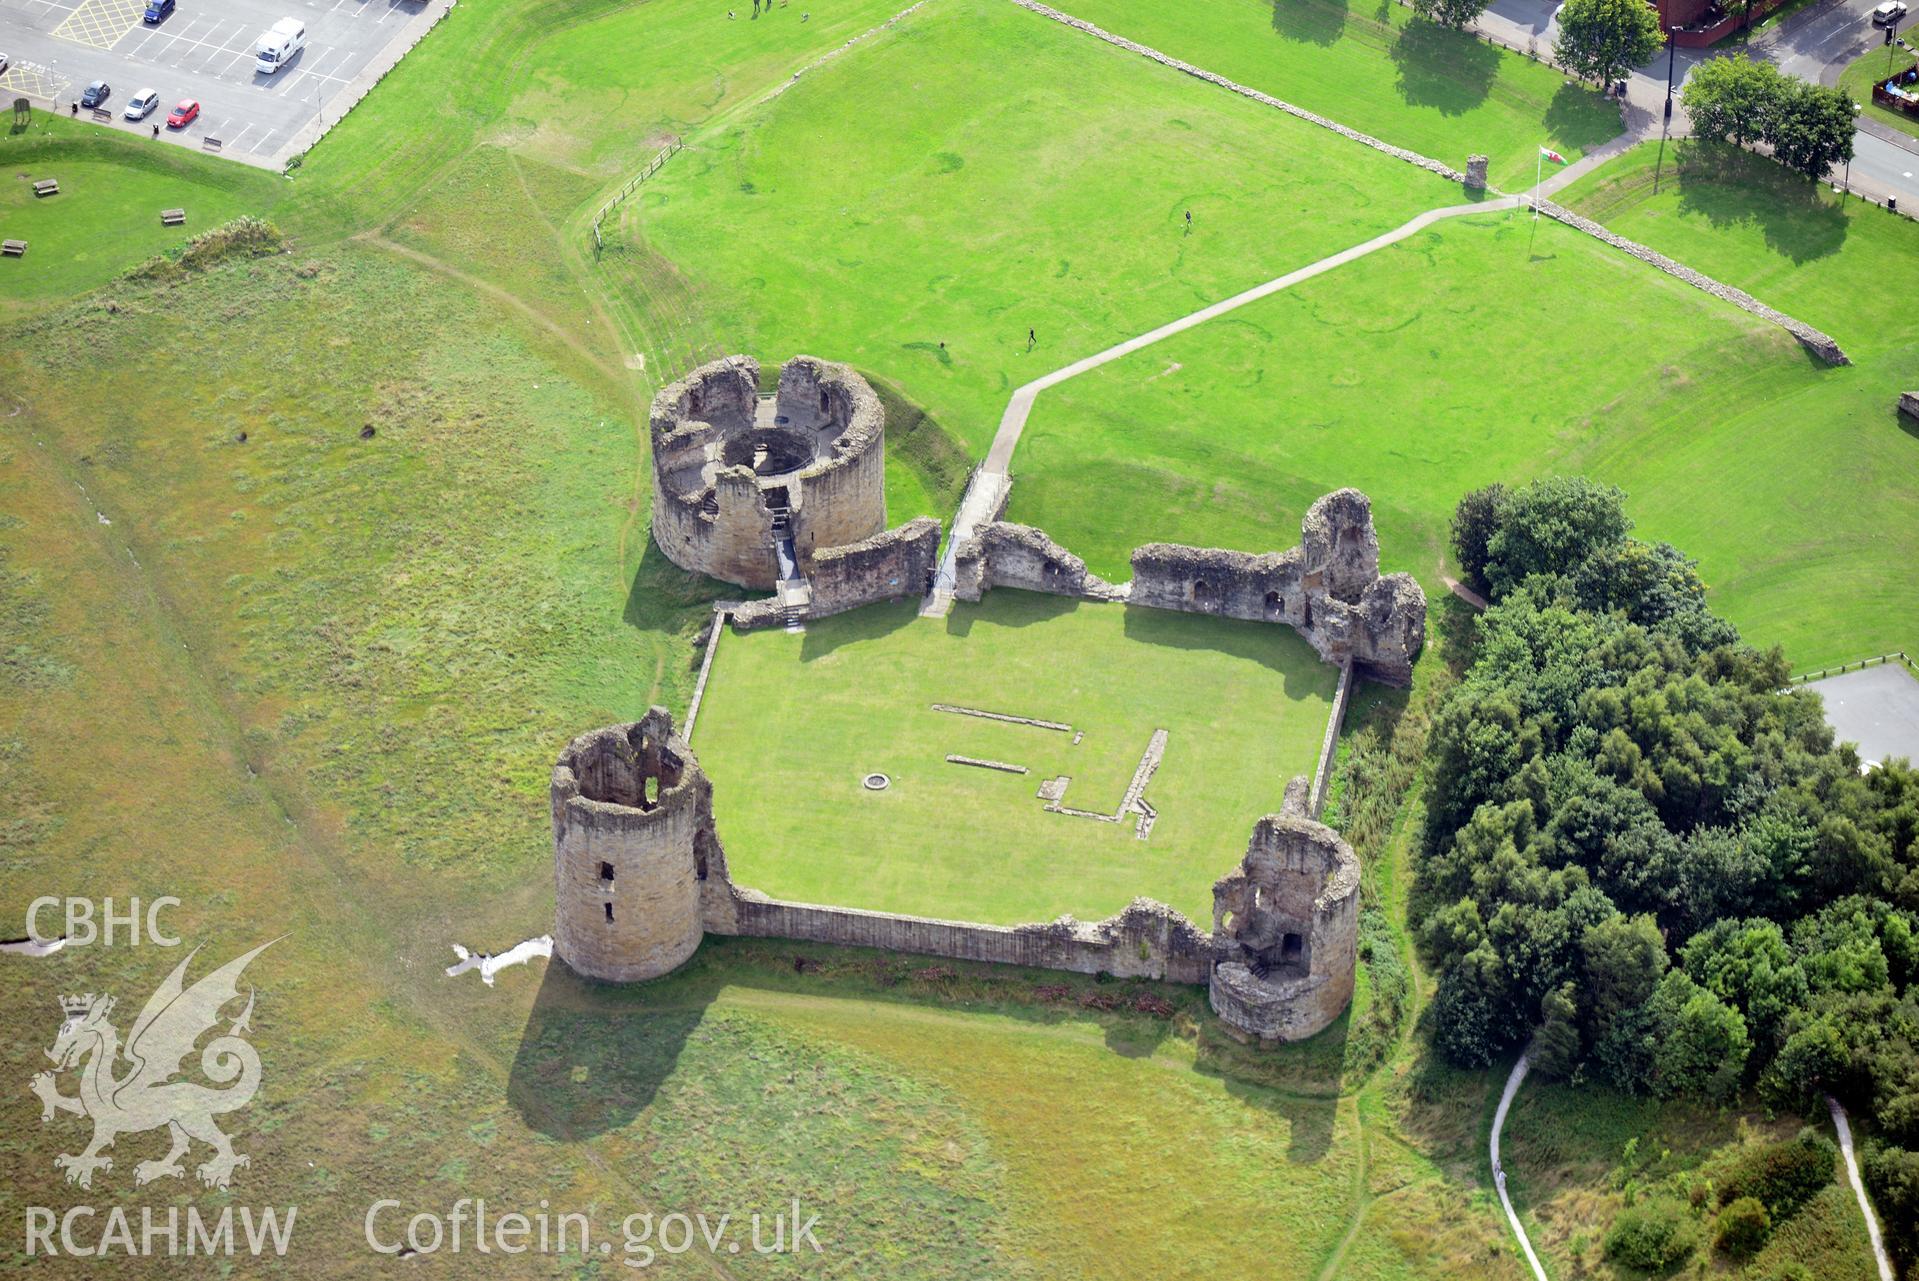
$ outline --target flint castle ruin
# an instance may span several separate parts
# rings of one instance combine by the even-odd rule
[[[1292,779],[1279,811],[1256,819],[1240,862],[1216,882],[1210,931],[1166,905],[1141,897],[1110,919],[1000,926],[778,900],[732,881],[719,832],[714,789],[666,709],[574,738],[553,768],[551,787],[558,956],[582,976],[616,983],[660,977],[685,962],[706,934],[784,938],[970,960],[1206,985],[1213,1010],[1234,1035],[1263,1042],[1300,1040],[1330,1025],[1350,1003],[1355,979],[1360,868],[1352,848],[1316,816],[1339,720],[1356,675],[1405,685],[1424,640],[1425,596],[1410,574],[1383,575],[1367,497],[1348,488],[1322,497],[1305,514],[1298,546],[1262,555],[1155,543],[1134,550],[1130,583],[1106,583],[1041,530],[994,519],[981,524],[951,552],[953,597],[974,602],[995,586],[1288,625],[1343,674],[1315,780]],[[650,422],[655,469],[654,538],[677,566],[773,595],[729,606],[714,627],[791,626],[875,601],[927,594],[934,586],[941,525],[925,517],[888,530],[884,497],[884,407],[853,370],[800,355],[782,367],[775,392],[760,392],[758,364],[741,356],[708,363],[657,394]]]

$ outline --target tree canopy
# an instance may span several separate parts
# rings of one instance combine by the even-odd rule
[[[1640,0],[1567,0],[1559,14],[1560,33],[1553,52],[1560,64],[1575,74],[1609,84],[1627,71],[1649,60],[1663,42],[1656,12]]]
[[[1456,1064],[1482,1067],[1532,1041],[1544,1072],[1595,1078],[1626,1091],[1721,1100],[1754,1088],[1774,1106],[1812,1108],[1828,1092],[1870,1118],[1892,1152],[1919,1147],[1919,771],[1896,759],[1866,774],[1852,749],[1835,747],[1816,694],[1791,687],[1783,655],[1756,651],[1711,612],[1696,565],[1673,547],[1632,538],[1620,491],[1572,477],[1468,494],[1454,520],[1455,553],[1493,601],[1477,623],[1471,663],[1433,717],[1425,827],[1415,871],[1414,920],[1421,943],[1441,973],[1433,1007],[1435,1048]],[[1892,1199],[1913,1196],[1919,1160],[1885,1154],[1875,1163]],[[1919,1225],[1897,1236],[1909,1256]]]
[[[1852,159],[1855,111],[1849,95],[1841,89],[1817,85],[1786,74],[1769,62],[1755,61],[1742,55],[1705,61],[1691,73],[1681,94],[1697,138],[1746,146],[1762,142],[1772,147],[1773,158],[1787,167],[1817,179],[1834,165]]]
[[[1462,29],[1477,19],[1488,6],[1489,0],[1412,0],[1412,8],[1420,15],[1440,24],[1458,29]]]

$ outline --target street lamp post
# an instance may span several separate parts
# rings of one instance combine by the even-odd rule
[[[1668,28],[1669,63],[1668,81],[1664,111],[1665,118],[1669,121],[1673,113],[1672,97],[1676,54],[1676,28]]]

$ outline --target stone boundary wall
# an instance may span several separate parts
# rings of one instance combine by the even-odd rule
[[[1276,109],[1395,158],[1417,166],[1453,182],[1466,184],[1465,174],[1439,161],[1391,144],[1274,97],[1112,33],[1034,0],[1011,0],[1014,4],[1161,64]]]
[[[813,597],[804,614],[807,619],[821,618],[886,600],[920,595],[937,561],[941,523],[930,517],[920,517],[856,543],[817,552],[807,579]],[[781,600],[774,595],[728,606],[731,623],[742,632],[782,624]]]
[[[1689,285],[1786,330],[1803,346],[1830,366],[1850,365],[1850,360],[1832,337],[1759,301],[1744,291],[1698,272],[1646,246],[1614,233],[1603,226],[1551,201],[1539,201],[1540,211],[1556,220],[1594,237]]]
[[[959,601],[978,602],[986,591],[1001,586],[1079,598],[1110,601],[1124,599],[1124,591],[1089,572],[1083,560],[1054,541],[1043,530],[1026,525],[995,520],[983,524],[954,551],[954,594]]]
[[[938,520],[923,516],[860,541],[816,551],[807,577],[813,595],[807,618],[820,618],[881,601],[922,594],[937,560],[942,525]]]
[[[685,719],[682,737],[689,742],[692,737],[706,686],[709,678],[720,637],[727,624],[729,612],[723,605],[716,605],[710,621],[708,634],[700,667]]]
[[[1322,813],[1334,766],[1337,741],[1342,728],[1354,681],[1354,665],[1350,661],[1342,666],[1340,678],[1323,737],[1317,766],[1305,804],[1303,816],[1317,821]]]
[[[1193,984],[1208,983],[1215,957],[1212,937],[1197,930],[1181,912],[1142,897],[1114,916],[1090,925],[1064,917],[1049,923],[1007,927],[777,900],[736,888],[731,921],[708,921],[707,931],[881,949],[954,959]]]

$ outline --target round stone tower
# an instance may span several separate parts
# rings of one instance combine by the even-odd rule
[[[1312,1035],[1332,1023],[1350,1002],[1354,990],[1360,865],[1352,849],[1333,829],[1301,815],[1268,815],[1257,822],[1240,869],[1216,883],[1214,933],[1217,959],[1209,985],[1209,1003],[1231,1031],[1247,1040],[1290,1041]]]
[[[703,897],[708,883],[725,884],[724,859],[713,826],[710,785],[664,708],[654,707],[638,722],[607,727],[581,735],[567,746],[553,769],[551,787],[556,889],[555,951],[573,970],[587,977],[609,981],[643,980],[672,971],[693,953],[703,936]]]
[[[886,529],[883,408],[868,383],[846,366],[796,355],[781,369],[776,393],[761,394],[758,362],[734,355],[702,366],[657,393],[649,416],[654,469],[653,534],[666,556],[681,568],[762,591],[810,572],[815,551],[859,542]]]

